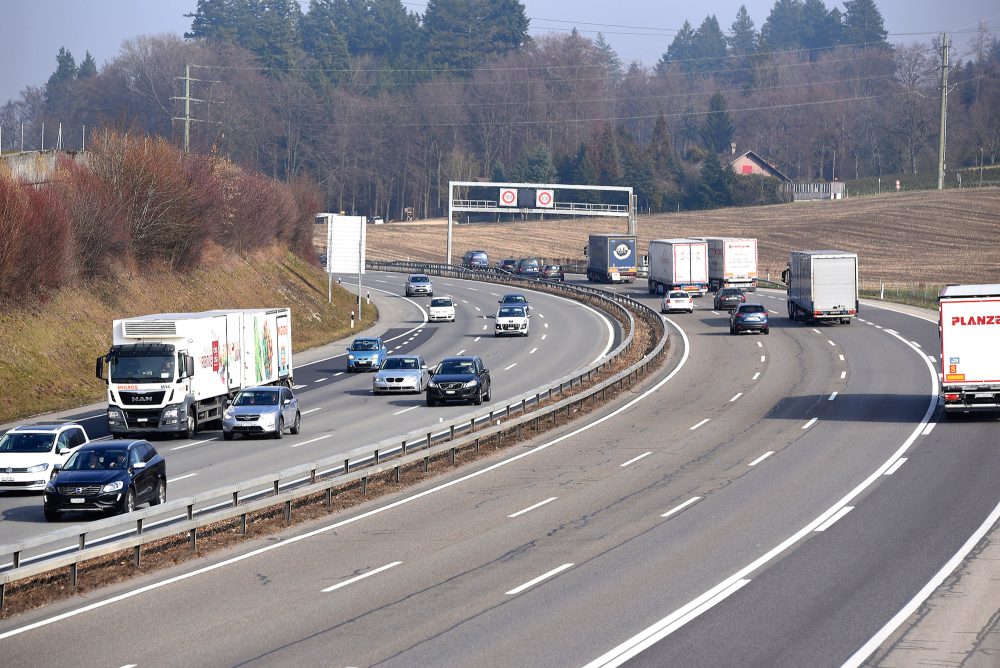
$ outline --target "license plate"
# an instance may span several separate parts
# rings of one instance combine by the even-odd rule
[[[70,502],[76,504],[80,504],[85,503],[85,499],[83,498],[72,498],[71,497]]]
[[[446,394],[455,394],[455,390],[446,390]]]
[[[12,476],[0,476],[0,482],[14,482],[14,477]]]
[[[148,420],[148,418],[137,418],[137,422],[147,422]]]

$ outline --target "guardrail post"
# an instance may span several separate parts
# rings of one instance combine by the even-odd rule
[[[454,424],[450,426],[450,440],[454,440],[455,436],[455,426]]]
[[[524,397],[521,401],[521,412],[523,416],[526,412],[526,400]]]
[[[332,506],[332,485],[326,488],[324,496],[324,506],[328,507]]]
[[[456,454],[457,448],[453,447],[450,450],[450,461],[451,465],[455,465],[456,461]]]
[[[361,483],[361,491],[362,495],[366,495],[367,491],[367,486],[368,478],[367,476],[363,476],[360,481]]]
[[[478,454],[480,451],[480,438],[476,437],[474,445],[475,451]]]
[[[343,471],[344,475],[348,474],[349,472],[349,459],[345,459],[344,462],[344,467]]]
[[[240,533],[245,536],[247,532],[247,514],[243,513],[241,516],[240,529]]]
[[[428,472],[429,464],[429,456],[425,456],[423,462],[423,471],[424,473]]]
[[[406,454],[406,442],[404,439],[401,444],[401,454],[404,455]]]
[[[394,481],[397,485],[400,481],[400,468],[398,465],[394,467]]]
[[[70,566],[70,586],[76,589],[78,581],[78,563],[72,563]]]
[[[375,448],[374,453],[374,463],[378,465],[380,461],[379,456],[379,450]]]
[[[78,549],[81,551],[85,549],[86,539],[86,535],[85,533],[81,533],[80,535],[79,533],[79,538]]]
[[[508,419],[509,421],[511,414],[511,408],[509,404],[506,407],[506,419]]]
[[[310,482],[311,484],[315,484],[317,479],[317,470],[314,466],[310,472]]]
[[[136,568],[140,567],[141,563],[141,551],[142,545],[140,544],[135,546],[134,551],[134,556],[133,561]]]
[[[273,484],[273,494],[278,496],[279,492],[279,479],[275,479],[274,483]]]
[[[193,504],[188,504],[186,508],[186,513],[188,521],[193,519]]]
[[[20,565],[20,551],[14,551],[12,558],[13,568],[17,569]]]
[[[286,523],[289,523],[291,518],[291,510],[292,502],[291,500],[287,500],[284,505],[284,518]]]
[[[7,584],[5,583],[0,583],[0,609],[2,609],[4,604],[5,592]]]
[[[143,524],[143,520],[144,519],[140,518],[136,520],[136,531],[137,535],[141,536],[142,534]]]
[[[190,531],[190,539],[192,551],[197,551],[197,528],[192,528]]]
[[[475,430],[475,418],[471,418],[473,419],[470,419],[470,433],[474,432]]]
[[[426,447],[430,448],[432,444],[432,433],[428,431],[426,438]]]
[[[238,505],[238,491],[234,491],[232,495],[233,507],[239,506]]]

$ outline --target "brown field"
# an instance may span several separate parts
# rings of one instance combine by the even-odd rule
[[[790,249],[838,249],[858,252],[862,282],[868,283],[880,281],[916,284],[987,283],[1000,281],[1000,188],[910,192],[836,201],[804,202],[769,206],[638,216],[640,247],[645,247],[650,239],[686,236],[745,236],[758,238],[760,275],[776,278],[785,266]],[[556,219],[516,223],[456,225],[453,231],[453,263],[460,263],[463,252],[470,249],[487,250],[493,263],[503,257],[535,256],[561,259],[580,258],[589,232],[626,232],[624,219]],[[444,262],[447,232],[446,221],[440,220],[368,226],[368,258]]]

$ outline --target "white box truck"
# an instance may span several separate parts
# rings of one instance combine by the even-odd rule
[[[1000,410],[1000,284],[985,285],[958,285],[944,287],[939,294],[939,331],[941,343],[941,391],[946,417],[967,412]]]
[[[708,248],[708,265],[709,289],[716,291],[726,287],[735,287],[747,291],[755,291],[757,286],[758,268],[757,239],[753,238],[696,237],[707,242]]]
[[[675,289],[684,290],[695,296],[702,296],[708,291],[708,246],[706,241],[694,239],[681,238],[677,239],[659,239],[650,241],[648,256],[649,263],[648,290],[650,294],[662,294]]]
[[[113,343],[108,353],[96,359],[96,375],[108,384],[108,430],[114,437],[144,433],[174,433],[189,439],[203,423],[221,420],[226,400],[244,387],[293,383],[291,320],[289,308],[250,310],[221,310],[196,313],[156,314],[113,321]]]
[[[789,318],[813,324],[818,321],[836,321],[848,325],[858,313],[858,257],[856,253],[836,250],[820,250],[816,251],[791,251],[788,268],[782,272],[782,277],[787,286],[787,305]]]

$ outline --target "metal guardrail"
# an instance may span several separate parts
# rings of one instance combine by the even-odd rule
[[[364,491],[369,477],[390,472],[398,481],[401,468],[422,462],[426,471],[430,459],[449,452],[453,463],[458,449],[473,446],[477,449],[483,441],[515,432],[519,437],[525,425],[548,419],[553,421],[579,404],[621,389],[642,375],[664,350],[667,341],[663,320],[656,311],[627,297],[598,289],[541,280],[520,279],[496,270],[475,271],[453,266],[398,262],[368,262],[370,270],[409,271],[527,287],[577,298],[584,296],[600,301],[606,309],[628,323],[628,335],[615,349],[585,369],[513,398],[504,407],[473,411],[429,430],[425,428],[314,462],[134,512],[61,529],[0,547],[0,558],[9,558],[11,562],[0,574],[0,607],[8,584],[69,566],[70,584],[76,586],[80,563],[125,550],[133,550],[133,563],[140,565],[143,545],[166,538],[187,535],[193,550],[197,547],[198,529],[240,517],[240,531],[246,533],[248,515],[283,503],[286,520],[290,519],[293,500],[324,492],[326,505],[330,505],[334,489],[358,481]],[[576,386],[589,382],[634,346],[635,320],[629,309],[637,311],[659,333],[654,345],[634,365],[582,391],[541,406]],[[42,555],[28,553],[39,548],[50,548]],[[93,536],[107,530],[116,531],[110,536]]]

